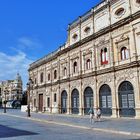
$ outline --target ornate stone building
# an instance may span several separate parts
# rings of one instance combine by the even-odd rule
[[[0,82],[0,98],[2,101],[2,102],[6,100],[6,101],[17,100],[21,100],[22,98],[22,80],[20,75],[18,73],[16,77],[14,80],[9,80]],[[3,92],[6,91],[8,92]]]
[[[38,60],[30,65],[29,72],[29,76],[33,79],[34,83],[33,91],[31,93],[31,102],[34,112],[37,108],[38,111],[47,111],[53,113],[62,113],[83,115],[87,113],[90,107],[94,107],[95,108],[100,107],[103,115],[106,115],[112,117],[128,116],[138,118],[140,118],[140,0],[104,0],[96,6],[70,24],[68,28],[68,38],[65,44],[56,51]]]

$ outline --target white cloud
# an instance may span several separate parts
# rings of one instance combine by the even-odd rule
[[[18,46],[19,48],[28,49],[41,48],[42,46],[39,41],[40,40],[35,39],[32,39],[28,37],[22,37],[18,39]]]
[[[29,63],[30,65],[33,61],[33,59],[37,59],[38,55],[38,51],[39,53],[41,51],[43,47],[39,40],[36,38],[27,37],[23,36],[23,37],[18,38],[16,42],[7,48],[7,51],[12,52],[10,53],[15,55],[9,55],[9,53],[2,53],[4,52],[0,51],[0,81],[7,80],[11,80],[15,78],[17,73],[18,71],[22,77],[23,82],[24,84],[24,88],[25,88],[28,78],[28,73]]]
[[[32,60],[28,59],[25,53],[20,51],[19,51],[14,55],[9,55],[5,53],[1,52],[0,53],[0,81],[5,80],[7,80],[14,79],[18,71],[22,77],[22,79],[25,87],[26,81],[27,83],[28,74],[28,70],[29,64],[33,62]]]

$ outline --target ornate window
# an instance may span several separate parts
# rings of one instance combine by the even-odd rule
[[[74,62],[73,67],[73,72],[76,73],[77,71],[77,62]]]
[[[84,32],[88,34],[90,31],[90,27],[86,27],[84,30]]]
[[[115,15],[118,16],[122,16],[124,14],[125,10],[124,8],[119,8],[119,9],[115,11]]]
[[[43,71],[40,75],[40,82],[43,83],[44,76]]]
[[[126,47],[122,47],[121,50],[121,60],[124,60],[129,58],[129,56],[128,51]]]
[[[64,76],[68,75],[67,74],[67,69],[68,68],[64,67]]]
[[[105,49],[101,49],[101,64],[103,65],[104,64],[108,64],[108,55],[107,48],[103,48]]]
[[[54,73],[54,79],[58,78],[57,77],[57,70],[55,70]]]
[[[76,35],[75,33],[72,37],[74,41],[76,41],[78,37],[77,33]]]
[[[48,75],[48,81],[50,81],[50,72]]]
[[[91,60],[89,58],[86,62],[86,68],[88,71],[91,67]]]

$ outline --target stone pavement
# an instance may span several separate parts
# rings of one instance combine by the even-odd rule
[[[6,114],[4,115],[10,115],[16,117],[21,117],[26,119],[30,119],[35,121],[39,121],[49,123],[54,123],[60,125],[65,125],[73,127],[75,127],[83,129],[92,129],[96,131],[100,131],[104,132],[120,134],[128,135],[139,136],[140,138],[140,120],[133,119],[127,118],[119,118],[115,119],[109,118],[101,118],[101,121],[99,122],[95,119],[94,118],[95,122],[92,124],[90,124],[89,117],[89,116],[68,115],[58,114],[37,113],[35,113],[31,112],[31,118],[28,118],[27,116],[27,112],[22,112],[19,110],[8,109]],[[4,110],[0,109],[0,113],[3,113],[3,111]]]

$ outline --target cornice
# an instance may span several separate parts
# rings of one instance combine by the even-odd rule
[[[97,76],[109,73],[116,72],[118,71],[127,69],[132,68],[140,67],[140,61],[136,61],[129,63],[113,67],[97,71],[94,71],[90,73],[86,74],[84,74],[73,77],[60,80],[56,81],[58,82],[43,84],[44,85],[39,85],[33,88],[36,89],[45,87],[49,87],[64,83],[69,82],[71,82],[76,80],[80,80],[86,78]]]

